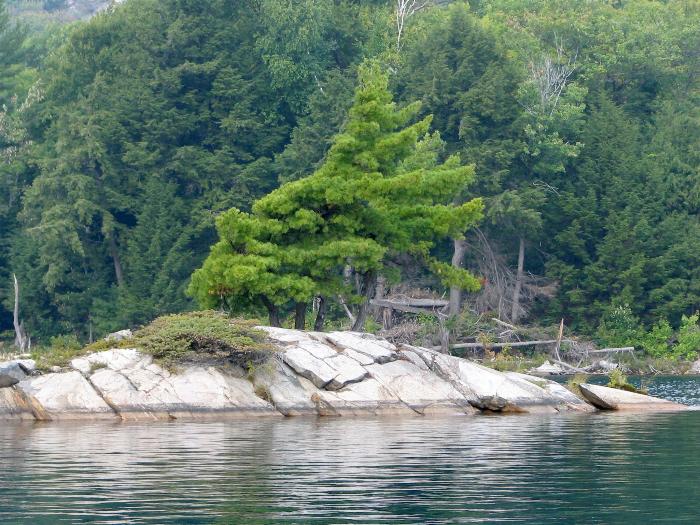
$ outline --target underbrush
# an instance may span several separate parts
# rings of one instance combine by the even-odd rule
[[[619,369],[615,369],[610,372],[609,377],[609,383],[605,386],[612,388],[623,390],[635,393],[648,394],[646,390],[639,389],[630,383],[629,382],[627,376]]]
[[[524,373],[543,364],[548,358],[546,354],[542,353],[537,353],[529,356],[518,353],[512,353],[506,348],[496,354],[486,352],[484,359],[480,362],[485,366],[503,372],[515,372]]]
[[[578,373],[570,377],[567,381],[566,386],[569,390],[580,398],[584,398],[580,388],[581,384],[587,383],[589,375],[581,373]]]
[[[47,370],[54,366],[65,367],[74,358],[92,353],[115,348],[136,348],[145,353],[151,354],[158,363],[169,368],[180,364],[211,363],[222,363],[229,362],[248,368],[266,360],[274,350],[263,331],[255,329],[256,321],[229,318],[223,313],[212,311],[204,311],[170,315],[157,318],[153,322],[134,333],[133,337],[117,341],[101,340],[83,347],[73,338],[53,338],[49,347],[37,349],[33,354],[39,369]]]

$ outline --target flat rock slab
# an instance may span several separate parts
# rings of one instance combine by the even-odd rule
[[[359,361],[319,341],[309,340],[292,344],[284,349],[282,358],[296,373],[312,382],[316,387],[331,390],[338,390],[350,383],[362,381],[368,374],[367,370],[362,366]]]
[[[403,415],[416,416],[420,413],[409,406],[392,391],[374,378],[369,378],[357,383],[350,384],[340,390],[332,392],[320,390],[310,396],[316,407],[318,414],[322,416],[352,416]]]
[[[546,399],[545,405],[550,405],[553,401],[560,404],[553,406],[557,411],[568,410],[582,412],[593,412],[596,410],[592,405],[581,399],[565,387],[557,382],[534,376],[513,372],[509,372],[505,375],[510,379],[518,383],[525,388],[529,386],[535,395],[540,396]]]
[[[16,386],[31,400],[35,408],[34,412],[37,418],[43,420],[66,419],[111,419],[116,418],[116,414],[81,373],[74,371],[66,373],[57,373],[27,378]]]
[[[298,330],[285,329],[276,327],[258,326],[256,328],[267,333],[268,337],[275,342],[285,344],[298,343],[302,341],[308,341],[312,338],[305,332]]]
[[[688,410],[688,406],[663,399],[618,389],[595,385],[587,384],[581,384],[579,387],[584,397],[593,405],[603,410],[634,411],[668,411]]]
[[[373,362],[383,364],[397,359],[398,355],[394,346],[385,341],[381,342],[367,338],[352,332],[333,332],[324,335],[332,344],[340,348],[354,351],[372,359]]]
[[[74,359],[70,363],[70,367],[85,374],[89,374],[97,368],[106,367],[112,370],[120,370],[126,368],[133,368],[145,360],[152,361],[151,356],[145,356],[135,349],[114,349],[100,352]]]
[[[377,364],[366,367],[372,377],[412,409],[421,414],[472,414],[476,412],[469,402],[453,385],[431,372],[423,369],[408,361],[399,360],[383,364]]]
[[[223,415],[227,417],[259,415],[280,415],[269,402],[256,395],[252,383],[245,379],[213,367],[193,367],[185,369],[182,373],[173,374],[151,362],[149,358],[145,358],[132,366],[115,370],[109,367],[98,370],[90,376],[90,382],[122,419],[202,418],[219,417]]]

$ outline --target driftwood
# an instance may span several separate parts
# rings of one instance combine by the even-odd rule
[[[561,319],[560,326],[554,352],[557,359],[557,360],[561,361],[561,358],[559,350],[560,350],[563,335],[564,327],[564,319]]]
[[[553,360],[553,364],[554,363],[562,367],[575,372],[580,373],[589,373],[589,370],[573,366],[569,364],[559,360]]]
[[[527,341],[507,342],[487,344],[478,342],[470,343],[460,343],[452,345],[451,347],[456,349],[473,348],[493,348],[516,347],[521,347],[538,345],[553,344],[557,342],[557,340],[536,340],[532,341]],[[566,342],[572,342],[569,340],[563,340]]]
[[[511,330],[516,331],[517,327],[513,325],[503,321],[497,318],[491,318],[491,320],[500,325]]]
[[[343,297],[339,295],[338,300],[347,316],[353,324],[355,323],[356,319],[355,317],[347,305],[346,302]]]
[[[595,350],[591,350],[587,353],[592,354],[612,353],[625,352],[630,352],[630,353],[635,351],[635,347],[622,347],[618,348],[607,348]]]
[[[400,301],[384,299],[380,300],[374,299],[369,302],[375,306],[411,313],[433,315],[438,316],[445,315],[435,309],[447,307],[449,305],[449,301],[426,299],[413,299]]]

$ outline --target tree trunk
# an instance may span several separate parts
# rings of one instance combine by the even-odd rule
[[[456,286],[450,286],[449,313],[450,317],[456,317],[460,314],[461,310],[462,289]],[[453,242],[454,244],[454,251],[452,259],[452,266],[455,268],[462,268],[466,250],[466,244],[464,240],[455,239]]]
[[[280,327],[281,325],[279,314],[279,310],[278,306],[272,303],[265,295],[261,296],[261,300],[268,311],[269,319],[269,325],[273,327]]]
[[[513,294],[512,310],[511,315],[511,320],[514,324],[518,322],[521,313],[520,300],[524,271],[525,247],[525,239],[520,236],[519,243],[519,248],[518,263],[515,286]]]
[[[15,333],[15,346],[23,353],[29,348],[29,339],[26,334],[23,323],[20,322],[19,315],[20,292],[19,287],[18,280],[15,274],[13,274],[14,286],[14,299],[13,322]]]
[[[117,245],[113,235],[110,235],[109,242],[110,254],[113,260],[116,278],[118,286],[121,287],[124,285],[124,279],[123,272],[119,256]]]
[[[324,296],[319,296],[319,305],[317,314],[314,325],[314,331],[320,332],[323,331],[326,316],[328,308],[328,302]]]
[[[383,276],[379,276],[376,282],[374,298],[376,300],[380,300],[384,299],[386,292],[386,280]],[[384,308],[380,306],[374,306],[372,309],[375,320],[381,321],[384,312]]]
[[[365,324],[370,310],[370,300],[375,293],[377,277],[376,272],[370,271],[363,275],[361,284],[362,288],[361,293],[363,300],[360,306],[354,323],[352,327],[352,331],[364,331]]]
[[[295,310],[295,329],[300,330],[304,330],[305,328],[307,305],[306,303],[296,303]]]

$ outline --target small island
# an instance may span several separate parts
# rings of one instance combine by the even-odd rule
[[[592,412],[599,410],[638,410],[649,411],[686,410],[686,406],[637,393],[587,384],[578,385],[581,398],[556,381],[515,372],[502,372],[434,350],[403,344],[394,344],[370,334],[345,331],[322,333],[263,326],[228,319],[215,311],[161,318],[135,334],[125,330],[77,353],[61,367],[54,365],[48,373],[41,373],[33,360],[18,360],[0,364],[0,419],[38,420],[111,419],[128,421],[290,416],[471,416],[483,413],[531,413]]]

